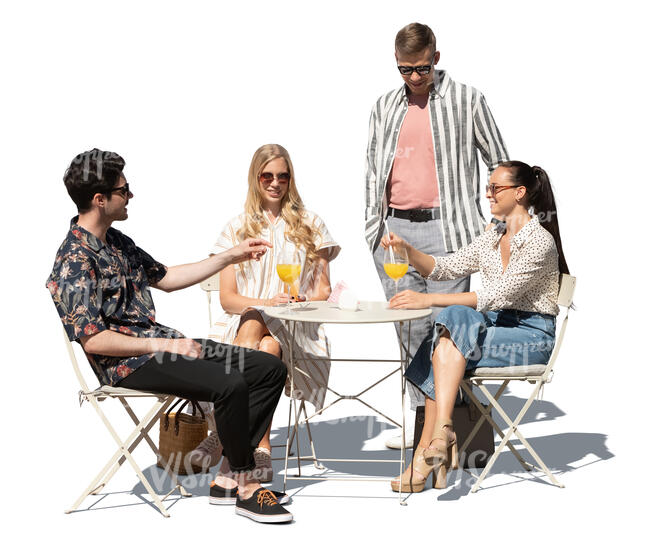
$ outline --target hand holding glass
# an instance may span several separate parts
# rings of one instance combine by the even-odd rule
[[[384,250],[384,270],[389,277],[395,281],[395,294],[397,294],[399,281],[406,273],[408,269],[408,256],[405,247],[394,247],[390,246]]]

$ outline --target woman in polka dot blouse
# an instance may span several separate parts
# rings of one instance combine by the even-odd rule
[[[402,475],[402,491],[421,492],[429,475],[433,472],[435,488],[446,488],[446,470],[456,468],[458,463],[456,438],[451,419],[458,388],[466,370],[482,367],[495,367],[548,363],[554,343],[559,274],[569,272],[562,250],[554,196],[548,176],[543,169],[517,161],[503,162],[493,173],[485,190],[491,212],[498,222],[470,244],[448,257],[434,257],[420,252],[392,233],[380,241],[385,250],[390,246],[406,248],[411,266],[430,280],[451,280],[480,271],[482,288],[472,292],[445,294],[436,293],[426,294],[408,290],[400,292],[390,300],[390,307],[397,308],[445,307],[439,315],[433,330],[423,342],[406,372],[406,377],[421,389],[426,396],[424,429],[411,464]],[[392,489],[398,492],[401,481],[398,477],[391,482]]]

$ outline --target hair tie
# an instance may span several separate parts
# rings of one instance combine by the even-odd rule
[[[536,179],[539,181],[540,173],[541,168],[538,166],[532,166],[532,171]]]

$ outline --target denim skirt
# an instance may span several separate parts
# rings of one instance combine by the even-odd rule
[[[440,312],[432,330],[422,343],[405,373],[406,378],[418,387],[430,398],[435,399],[432,356],[440,335],[446,329],[455,345],[465,359],[467,372],[478,367],[506,367],[548,363],[555,343],[555,316],[533,312],[514,310],[489,311],[482,313],[466,306],[455,305],[447,307]]]

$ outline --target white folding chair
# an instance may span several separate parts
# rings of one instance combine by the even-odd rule
[[[461,382],[461,387],[481,413],[481,417],[459,450],[459,455],[463,454],[483,423],[487,420],[502,439],[494,453],[479,476],[469,473],[477,479],[471,490],[473,493],[477,491],[506,445],[527,472],[533,469],[544,472],[553,484],[559,487],[564,487],[553,474],[517,428],[529,408],[544,386],[552,380],[555,363],[563,341],[573,300],[576,278],[567,274],[562,274],[560,280],[558,304],[564,314],[554,348],[548,364],[531,365],[500,368],[478,368]],[[527,381],[535,386],[530,396],[514,419],[510,418],[499,404],[498,400],[511,381]],[[532,464],[524,460],[519,452],[509,440],[515,435],[532,456],[537,465]],[[507,425],[505,434],[491,417],[492,409],[496,410]],[[472,385],[476,385],[490,403],[486,409],[472,391]],[[501,385],[493,397],[483,382],[501,381]]]
[[[225,326],[225,324],[213,321],[212,310],[212,292],[218,293],[220,284],[219,272],[201,282],[199,287],[206,292],[207,297],[209,324],[209,332],[208,337],[213,338],[217,337],[214,330],[216,326]],[[298,457],[298,461],[306,459],[312,459],[315,466],[320,467],[315,458],[314,445],[308,420],[306,426],[309,440],[312,450],[312,456],[308,457]],[[303,412],[306,419],[307,414],[304,400],[301,400],[298,408],[298,412]],[[297,423],[293,428],[290,440],[289,447],[291,450],[297,429]],[[276,460],[284,460],[284,456],[272,459]],[[275,445],[271,447],[283,447],[286,445]]]
[[[167,470],[174,486],[165,496],[160,496],[155,492],[132,456],[132,452],[142,440],[146,441],[157,458],[160,452],[148,434],[160,416],[169,406],[175,398],[174,396],[151,393],[119,387],[101,386],[94,390],[90,390],[81,371],[72,345],[64,330],[64,337],[70,359],[81,388],[79,392],[80,406],[85,400],[91,403],[118,446],[117,450],[73,505],[64,512],[69,513],[77,510],[85,498],[92,494],[96,494],[106,485],[119,469],[124,462],[128,461],[150,496],[156,506],[166,518],[170,515],[162,501],[178,489],[183,497],[192,496],[179,482],[175,473],[168,469]],[[108,398],[117,398],[122,405],[135,425],[135,428],[127,438],[122,441],[98,403]],[[152,398],[157,400],[153,406],[140,421],[127,401],[133,398]]]

